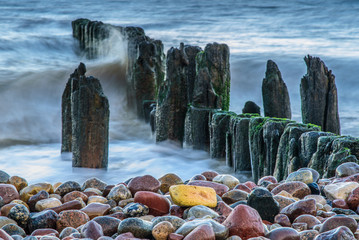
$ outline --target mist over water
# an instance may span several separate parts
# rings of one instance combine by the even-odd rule
[[[112,37],[100,46],[100,59],[90,60],[78,54],[77,42],[72,38],[71,21],[80,18],[87,18],[117,25],[143,27],[148,36],[164,41],[165,51],[172,46],[178,47],[180,42],[204,47],[208,42],[228,43],[231,53],[231,110],[240,113],[246,101],[251,100],[262,106],[261,85],[268,59],[274,60],[278,65],[290,94],[293,119],[301,122],[299,86],[301,77],[307,72],[303,57],[308,54],[320,57],[334,73],[338,90],[342,134],[359,136],[359,109],[356,98],[359,92],[359,83],[357,79],[359,68],[359,14],[359,2],[346,0],[328,1],[248,1],[232,0],[219,2],[206,0],[162,1],[106,1],[96,2],[88,0],[77,2],[75,7],[70,0],[38,1],[14,1],[0,1],[0,25],[2,32],[0,39],[0,159],[2,169],[12,174],[24,176],[33,182],[46,180],[52,182],[70,179],[82,181],[91,176],[97,176],[111,183],[115,183],[136,175],[151,174],[158,177],[167,172],[175,172],[184,178],[189,178],[193,175],[209,168],[224,172],[230,172],[221,161],[208,159],[206,152],[175,148],[167,143],[156,145],[148,125],[136,119],[134,114],[126,110],[125,84],[126,42],[114,31]],[[61,123],[61,96],[68,78],[82,60],[88,68],[86,75],[100,79],[105,93],[110,102],[110,154],[108,171],[71,168],[71,157],[60,155]]]

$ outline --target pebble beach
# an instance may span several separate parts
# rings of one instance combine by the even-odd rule
[[[300,240],[349,239],[359,239],[358,221],[359,189],[359,166],[355,163],[343,163],[336,170],[336,177],[329,179],[320,179],[318,172],[309,168],[301,169],[290,174],[287,179],[279,182],[272,176],[264,176],[256,183],[249,181],[241,183],[236,177],[210,170],[198,174],[189,179],[182,179],[175,174],[169,173],[157,179],[150,175],[138,176],[111,186],[94,176],[82,183],[71,181],[52,183],[43,182],[29,185],[26,179],[19,176],[12,176],[0,170],[0,213],[0,237],[5,240],[14,239],[18,240],[97,239],[109,239],[123,240],[127,239],[184,240],[257,240],[262,239],[283,240],[296,239]]]

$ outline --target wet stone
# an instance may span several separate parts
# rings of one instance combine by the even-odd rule
[[[28,186],[28,184],[27,180],[21,177],[17,176],[11,176],[8,180],[8,182],[6,182],[15,186],[18,192],[24,188]]]
[[[353,240],[355,239],[354,235],[347,226],[341,226],[339,227],[338,227],[329,231],[320,234],[314,239],[317,240],[324,240],[333,239],[333,240],[337,239],[339,240],[343,239]]]
[[[102,216],[107,214],[111,208],[110,205],[106,204],[98,203],[91,203],[80,210],[85,213],[92,219],[98,216]]]
[[[169,192],[169,188],[173,185],[176,185],[183,184],[183,182],[181,178],[175,174],[171,173],[170,173],[168,174],[167,174],[158,179],[161,185],[160,184],[160,189],[162,193],[166,193]]]
[[[59,233],[54,229],[46,228],[42,229],[38,229],[32,232],[31,235],[34,236],[39,236],[50,235],[54,236],[59,237]]]
[[[57,207],[62,205],[62,202],[59,200],[55,198],[47,198],[49,199],[44,199],[37,201],[36,206],[35,204],[35,209],[40,212],[46,209],[51,208]]]
[[[62,211],[59,215],[56,225],[56,229],[60,232],[61,231],[65,228],[68,227],[72,227],[76,228],[84,224],[90,220],[89,216],[85,213],[81,211],[77,210],[65,210],[67,211]]]
[[[306,223],[308,229],[313,229],[314,226],[322,223],[315,217],[315,216],[307,214],[304,214],[299,216],[292,222],[295,223]]]
[[[79,191],[74,191],[67,193],[63,198],[63,202],[68,202],[80,197],[85,202],[87,202],[88,198],[89,197],[85,194]]]
[[[55,190],[55,194],[60,194],[58,195],[63,196],[68,193],[74,191],[81,191],[81,187],[80,184],[74,181],[68,181],[58,186]]]
[[[274,221],[274,217],[279,213],[280,209],[280,207],[277,201],[273,198],[273,194],[266,189],[262,187],[258,187],[253,190],[248,196],[247,205],[257,210],[263,220],[268,220],[266,221],[272,222]]]
[[[311,194],[311,192],[309,188],[305,183],[297,181],[295,181],[291,182],[283,183],[273,189],[271,192],[275,195],[279,193],[284,190],[289,193],[294,197],[301,199],[305,197],[307,195]]]
[[[274,221],[274,222],[279,224],[284,227],[291,227],[291,223],[287,215],[283,214],[279,214],[275,216]]]
[[[139,238],[148,238],[151,236],[152,232],[152,223],[138,218],[126,218],[119,224],[118,229],[118,234],[120,234],[130,232],[136,237]]]
[[[349,228],[353,233],[355,233],[358,226],[357,222],[354,219],[344,215],[337,215],[332,217],[331,217],[326,220],[325,221],[322,225],[319,232],[321,233],[326,232],[330,230],[334,229],[341,226],[345,226]]]
[[[25,232],[22,228],[15,224],[8,224],[4,226],[1,229],[3,230],[11,236],[12,235],[19,235],[23,237],[26,237],[26,233]]]
[[[359,187],[359,184],[355,182],[339,182],[337,183],[329,184],[324,187],[324,192],[326,196],[329,200],[340,199],[347,199],[352,190],[358,187]]]
[[[162,195],[156,193],[145,191],[140,191],[135,194],[134,198],[134,202],[140,203],[146,205],[149,209],[149,214],[155,216],[161,216],[169,213],[170,203],[168,199]]]
[[[211,225],[215,234],[216,239],[223,240],[228,236],[228,228],[221,224],[211,219],[195,219],[195,220],[188,222],[187,222],[184,224],[178,229],[177,229],[176,233],[185,236],[189,234],[192,230],[201,225],[206,224]]]
[[[232,190],[231,190],[222,195],[222,198],[224,202],[228,204],[232,204],[239,201],[244,200],[246,200],[248,196],[248,193],[244,191],[236,189]]]
[[[117,231],[119,223],[120,225],[121,220],[118,219],[113,217],[105,216],[98,216],[100,217],[96,217],[92,220],[94,221],[101,225],[103,232],[104,235],[107,236],[111,236],[115,234]]]
[[[40,191],[36,194],[29,198],[28,203],[29,207],[32,212],[35,211],[35,206],[38,201],[49,198],[49,193],[47,191],[43,190]]]
[[[280,209],[281,210],[286,207],[295,202],[295,200],[293,199],[278,195],[277,195],[272,198],[276,199],[274,200],[278,202]]]
[[[66,228],[62,230],[59,236],[60,239],[62,239],[69,236],[73,233],[79,233],[79,231],[72,227],[66,227]]]
[[[8,184],[0,184],[0,196],[2,197],[4,204],[10,203],[12,200],[19,199],[19,194],[17,190],[14,185]]]
[[[215,177],[219,175],[219,173],[215,171],[210,170],[208,171],[202,172],[201,175],[205,176],[207,180],[208,181],[212,181]]]
[[[281,228],[278,228],[271,231],[264,236],[272,240],[300,240],[300,236],[298,232],[292,228],[285,227]]]
[[[143,175],[145,176],[136,177],[131,180],[128,185],[128,189],[130,190],[133,195],[137,192],[140,191],[146,191],[157,192],[159,189],[161,185],[161,183],[155,178],[149,175]]]
[[[288,182],[295,181],[299,181],[308,184],[313,182],[313,176],[311,171],[309,170],[298,170],[298,171],[290,173],[287,178],[286,181]]]
[[[220,217],[219,216],[216,212],[209,208],[205,206],[201,205],[196,205],[198,206],[191,207],[188,212],[187,214],[187,218],[202,218],[206,216],[212,218]]]
[[[112,188],[108,195],[107,194],[107,199],[116,201],[117,202],[119,201],[128,199],[132,197],[132,195],[129,189],[123,184],[119,184]]]
[[[104,235],[103,232],[101,225],[94,221],[88,221],[81,229],[81,235],[85,237],[85,238],[96,239],[97,239],[103,236]]]
[[[149,213],[149,209],[146,205],[139,203],[130,203],[132,204],[128,204],[124,209],[124,213],[126,217],[138,217],[147,215]]]
[[[4,171],[0,170],[0,183],[7,183],[10,177],[11,176]]]
[[[30,217],[30,215],[29,211],[25,206],[21,204],[18,204],[16,205],[10,209],[8,216],[10,218],[14,220],[18,223],[18,225],[22,227],[26,226],[28,221]]]
[[[315,216],[317,212],[316,207],[316,203],[314,199],[310,199],[306,200],[301,200],[290,205],[281,210],[280,214],[281,213],[287,215],[291,221],[293,221],[299,216],[304,214],[308,214],[313,215]]]
[[[56,228],[56,223],[58,218],[58,214],[52,210],[46,210],[38,213],[32,214],[31,213],[30,219],[28,225],[29,230],[32,231],[37,230],[35,229],[50,228]]]
[[[0,216],[0,228],[8,224],[17,224],[15,221],[9,218],[4,216]]]
[[[107,185],[106,183],[99,179],[95,177],[89,179],[87,179],[83,184],[81,188],[82,192],[83,191],[88,188],[95,188],[101,191],[104,191]]]
[[[319,232],[315,230],[307,230],[303,231],[299,233],[300,235],[300,240],[314,240],[317,235],[319,235]]]
[[[165,221],[170,222],[175,229],[176,230],[182,226],[185,222],[185,220],[176,216],[163,216],[161,217],[157,217],[152,220],[153,226],[154,226],[161,222]]]
[[[228,189],[233,189],[236,185],[240,183],[238,179],[231,175],[227,174],[221,174],[223,175],[218,175],[215,177],[214,177],[212,181],[215,182],[220,183],[225,185],[230,188]]]
[[[211,226],[206,224],[205,224],[197,227],[188,234],[184,239],[185,240],[195,240],[199,239],[208,240],[214,240],[216,239],[215,234]]]
[[[156,240],[167,240],[168,236],[175,231],[175,229],[171,223],[167,221],[162,221],[154,226],[152,230],[152,235],[155,239]]]
[[[54,189],[52,185],[48,183],[36,183],[38,184],[33,184],[26,187],[20,191],[20,199],[26,202],[33,196],[35,195],[42,190],[43,190],[49,193],[49,194],[53,193]]]

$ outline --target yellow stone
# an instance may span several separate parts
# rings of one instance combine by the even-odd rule
[[[16,188],[18,192],[22,190],[24,188],[28,186],[28,184],[27,180],[21,177],[17,176],[13,176],[9,178],[8,183],[14,185]]]
[[[38,183],[26,187],[20,191],[20,199],[25,202],[27,202],[30,198],[31,197],[36,194],[42,190],[44,190],[49,193],[53,193],[54,189],[52,185],[48,183]]]
[[[169,191],[172,199],[175,204],[179,206],[187,206],[187,207],[199,205],[203,205],[209,207],[216,207],[217,205],[216,191],[212,188],[199,186],[181,185],[175,185],[170,187]]]
[[[291,194],[284,190],[283,190],[277,194],[275,195],[278,195],[292,199],[296,201],[298,201],[301,199],[292,196]]]
[[[49,198],[47,199],[43,199],[38,201],[35,206],[35,209],[40,212],[46,209],[61,206],[62,204],[62,202],[56,198]]]

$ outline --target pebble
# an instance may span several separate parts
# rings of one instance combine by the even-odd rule
[[[152,233],[152,223],[138,218],[126,218],[119,224],[118,229],[118,234],[120,234],[130,232],[132,233],[134,237],[141,238],[150,238],[150,237]]]
[[[160,181],[157,180],[157,179],[150,175],[146,175],[142,176],[136,177],[131,180],[128,185],[128,189],[131,191],[132,195],[139,191],[146,191],[157,192],[159,189],[161,185]]]
[[[234,208],[231,213],[223,223],[229,230],[229,236],[237,235],[244,239],[247,239],[253,237],[264,236],[265,231],[262,222],[262,220],[258,212],[254,209],[246,205],[241,204]]]
[[[6,225],[9,224],[17,224],[14,220],[4,216],[0,216],[0,228],[1,228]]]
[[[25,227],[30,217],[30,213],[28,209],[24,205],[20,204],[18,204],[16,205],[10,209],[8,216],[10,218],[17,222],[18,225],[22,227]]]
[[[280,210],[280,211],[284,208],[295,202],[295,200],[290,198],[285,197],[280,195],[275,195],[273,198],[274,200],[278,202]]]
[[[201,205],[197,205],[197,206],[192,207],[188,210],[187,214],[187,218],[191,219],[192,218],[202,218],[206,216],[210,217],[211,218],[216,218],[220,215],[213,210],[205,206]]]
[[[81,209],[80,210],[89,216],[90,219],[92,219],[96,217],[106,215],[109,211],[111,208],[112,207],[108,204],[96,203],[91,203]]]
[[[1,228],[0,231],[0,238],[4,240],[13,240],[13,238],[3,230]]]
[[[168,236],[176,230],[172,224],[170,222],[166,221],[162,221],[155,225],[154,226],[152,230],[152,236],[157,240],[167,240]]]
[[[345,226],[342,226],[338,227],[329,231],[322,233],[317,236],[316,236],[315,240],[332,240],[330,239],[337,240],[347,240],[345,239],[351,240],[355,240],[355,237],[351,230],[347,227]]]
[[[197,239],[206,240],[216,240],[215,234],[210,224],[204,224],[197,227],[188,234],[184,239],[185,240],[199,240]]]
[[[123,210],[126,217],[138,217],[147,215],[149,213],[149,209],[146,205],[139,203],[131,203],[127,205]]]
[[[353,190],[358,187],[359,187],[359,183],[355,182],[339,182],[337,183],[329,184],[324,187],[324,192],[326,196],[329,200],[340,199],[347,199],[352,190]]]
[[[31,197],[35,195],[42,190],[43,190],[49,193],[50,194],[54,192],[54,189],[52,185],[48,183],[39,183],[31,185],[30,185],[24,188],[20,191],[20,199],[25,202],[27,202],[30,198]]]
[[[271,192],[275,195],[279,193],[284,190],[285,191],[289,193],[294,197],[301,199],[305,197],[306,196],[311,194],[311,190],[309,188],[305,183],[298,181],[292,181],[294,182],[289,182],[283,183],[273,189]]]
[[[81,191],[81,187],[80,184],[74,181],[68,181],[64,183],[63,183],[55,189],[54,193],[59,195],[62,196],[66,195],[68,193],[75,191]]]
[[[21,177],[17,176],[12,176],[8,179],[7,183],[8,183],[15,186],[18,192],[22,190],[24,188],[28,186],[28,184],[27,180]]]
[[[39,191],[37,194],[36,194],[29,198],[28,203],[30,210],[31,211],[36,211],[35,206],[37,202],[44,199],[48,199],[49,197],[49,193],[44,190]]]
[[[207,171],[205,171],[200,174],[204,176],[205,176],[207,181],[212,181],[214,177],[218,176],[219,174],[218,172],[211,170]]]
[[[220,174],[222,175],[218,175],[212,179],[213,182],[220,183],[225,185],[230,188],[228,189],[233,189],[234,187],[240,183],[238,179],[231,175],[225,174]]]
[[[16,224],[8,224],[4,226],[1,229],[3,230],[11,236],[12,235],[19,235],[23,237],[26,237],[26,234],[24,230]]]
[[[167,198],[162,195],[155,193],[147,191],[140,191],[135,194],[134,198],[134,202],[136,203],[140,203],[146,205],[149,209],[149,214],[155,216],[160,216],[165,215],[169,213],[170,206],[170,202],[167,199]]]
[[[42,229],[38,229],[32,232],[31,235],[32,236],[37,236],[52,235],[58,237],[59,237],[59,233],[54,229],[46,228]]]
[[[76,229],[72,227],[67,227],[63,229],[60,233],[59,238],[62,239],[69,236],[73,233],[78,233],[80,232]]]
[[[102,192],[103,191],[104,191],[107,185],[106,183],[99,179],[95,177],[92,178],[88,179],[83,183],[83,184],[81,188],[82,192],[83,191],[88,188],[95,188]]]
[[[281,227],[283,228],[277,228],[271,231],[264,236],[272,240],[300,240],[300,236],[298,232],[295,229],[286,227]]]
[[[309,195],[304,198],[305,200],[310,199],[314,199],[316,202],[317,203],[324,205],[327,203],[326,199],[324,197],[320,195]]]
[[[295,223],[306,223],[308,229],[313,229],[314,226],[322,223],[315,217],[315,216],[307,214],[304,214],[299,216],[292,222]]]
[[[52,210],[56,212],[57,213],[59,213],[66,210],[78,210],[84,207],[85,204],[79,200],[74,200],[67,202],[57,207],[50,208],[50,210]]]
[[[15,186],[10,184],[0,184],[0,196],[2,197],[4,205],[5,204],[10,203],[12,201],[16,199],[19,199],[19,194]]]
[[[94,221],[88,221],[81,229],[81,235],[86,238],[95,239],[97,239],[103,236],[104,236],[103,230],[101,225]]]
[[[0,170],[0,183],[7,183],[9,181],[10,175],[4,171]]]
[[[313,182],[313,176],[311,171],[309,170],[298,170],[298,171],[290,173],[287,178],[286,180],[287,182],[298,181],[302,182],[306,184],[314,183]]]
[[[257,210],[262,219],[262,220],[266,220],[270,222],[274,222],[274,217],[278,214],[280,210],[280,206],[278,202],[273,198],[273,194],[265,188],[261,187],[256,187],[248,196],[247,205]]]
[[[228,237],[229,231],[229,229],[225,226],[211,219],[195,219],[195,220],[184,223],[179,229],[177,229],[175,233],[185,236],[187,236],[192,230],[201,225],[202,225],[206,224],[211,226],[215,234],[216,239],[220,240],[224,240]]]
[[[107,196],[107,199],[116,201],[117,202],[128,199],[132,198],[132,195],[129,189],[123,184],[119,184],[112,188]]]
[[[57,207],[62,205],[62,202],[56,198],[47,198],[49,199],[44,199],[37,201],[37,203],[35,205],[35,209],[40,212],[46,209],[51,208]]]
[[[203,205],[209,207],[214,207],[218,204],[217,203],[216,193],[214,189],[209,187],[196,186],[184,185],[175,185],[170,187],[170,195],[174,203],[179,206],[184,206],[189,207],[199,205]]]
[[[121,222],[122,221],[118,219],[113,217],[107,216],[100,216],[95,218],[91,220],[94,221],[101,225],[103,233],[106,236],[111,236],[115,234],[117,232],[118,226]]]
[[[162,217],[157,217],[153,219],[152,220],[153,226],[154,226],[161,222],[165,221],[170,222],[175,229],[176,230],[182,226],[185,222],[183,219],[176,216],[160,216]]]
[[[341,226],[345,226],[347,227],[354,233],[356,232],[358,225],[358,223],[353,218],[343,215],[336,215],[334,216],[329,218],[324,221],[319,231],[321,233],[326,232],[330,230],[334,229]]]
[[[359,187],[354,189],[348,194],[348,199],[347,197],[346,202],[349,208],[353,210],[356,210],[359,204]]]
[[[58,217],[58,215],[55,211],[51,210],[46,210],[41,212],[32,214],[30,216],[28,227],[30,231],[33,231],[37,229],[47,228],[51,228],[55,229]]]
[[[251,189],[247,187],[247,186],[242,183],[241,183],[237,185],[233,188],[236,189],[241,190],[246,192],[249,193],[251,192]]]
[[[243,200],[246,200],[248,196],[248,192],[242,190],[236,189],[234,189],[227,192],[222,195],[222,198],[225,203],[230,204]]]
[[[73,191],[68,193],[63,196],[63,202],[65,203],[76,199],[80,197],[85,202],[89,201],[88,200],[88,196],[82,192],[78,191]]]
[[[345,162],[347,163],[343,163],[336,168],[336,177],[339,178],[350,176],[355,174],[359,173],[359,165],[357,163],[353,162]]]
[[[265,176],[261,178],[258,180],[258,185],[260,185],[264,182],[278,183],[277,179],[275,177],[271,176]]]
[[[206,177],[200,174],[197,174],[193,176],[190,180],[190,181],[199,180],[207,180]]]
[[[178,185],[183,184],[183,182],[181,178],[177,175],[172,173],[168,173],[170,174],[167,174],[158,179],[160,183],[160,189],[162,193],[166,193],[169,192],[169,188],[174,185]]]
[[[109,200],[107,198],[100,196],[90,196],[88,199],[87,204],[94,203],[101,203],[105,204],[107,203],[112,207],[116,206],[116,201],[112,200],[113,199]],[[112,203],[114,203],[114,206],[111,206]]]
[[[56,230],[60,232],[65,228],[67,227],[71,227],[76,228],[90,221],[90,219],[88,215],[82,211],[76,210],[67,210],[63,211],[59,214],[58,219],[56,225]]]
[[[303,231],[299,233],[300,237],[300,240],[314,240],[317,235],[319,235],[319,232],[315,230],[307,230]]]
[[[291,221],[292,222],[299,216],[305,214],[309,214],[315,216],[316,216],[317,211],[316,208],[316,203],[314,199],[309,199],[305,200],[301,200],[297,202],[295,202],[281,210],[280,213],[287,215]]]

